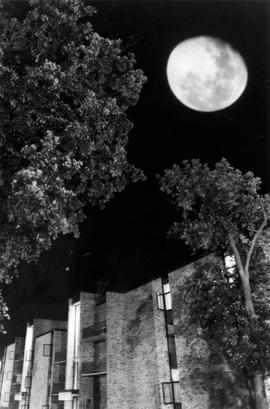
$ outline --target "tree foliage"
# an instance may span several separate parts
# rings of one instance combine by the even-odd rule
[[[194,285],[191,295],[191,311],[194,320],[200,323],[208,340],[215,344],[219,352],[226,356],[233,370],[246,375],[248,381],[252,406],[257,409],[264,409],[268,407],[264,392],[263,377],[270,369],[269,350],[270,332],[269,283],[269,251],[263,239],[264,231],[268,224],[270,216],[270,195],[260,195],[259,190],[261,181],[250,172],[244,173],[232,167],[224,158],[213,167],[213,169],[197,160],[184,161],[181,166],[175,165],[160,178],[161,190],[168,194],[172,202],[180,212],[179,220],[170,228],[170,235],[184,240],[195,251],[202,249],[212,252],[230,253],[235,257],[236,267],[233,276],[228,279],[228,272],[222,263],[215,261],[204,269],[196,273]]]
[[[269,195],[262,196],[258,192],[262,181],[251,172],[243,173],[239,170],[235,169],[224,159],[217,163],[212,171],[207,164],[202,164],[199,160],[195,159],[190,161],[184,161],[181,166],[175,165],[170,169],[165,171],[164,176],[160,179],[161,185],[161,190],[169,195],[171,201],[181,213],[181,220],[174,223],[169,234],[173,237],[183,239],[195,251],[202,249],[213,251],[220,249],[230,249],[229,234],[236,240],[239,247],[244,253],[248,249],[255,234],[261,226],[265,219],[269,217],[269,208],[270,200]]]
[[[228,268],[224,262],[224,258],[216,256],[211,260],[204,261],[187,282],[187,289],[185,298],[186,307],[189,311],[189,319],[187,325],[199,326],[205,339],[207,340],[211,350],[213,360],[217,362],[224,361],[229,364],[236,377],[240,375],[245,378],[250,377],[260,370],[267,374],[270,368],[270,288],[269,263],[258,251],[256,262],[251,264],[251,285],[255,309],[258,315],[255,328],[251,328],[249,317],[246,310],[242,292],[240,279],[234,268]]]
[[[0,243],[0,278],[7,281],[16,272],[19,262],[36,260],[42,251],[49,248],[57,236],[68,233],[79,234],[79,224],[85,217],[82,209],[88,203],[102,207],[118,192],[122,191],[129,182],[143,179],[143,173],[128,162],[127,153],[128,138],[132,125],[127,116],[127,110],[137,103],[145,78],[141,70],[134,68],[136,62],[133,54],[126,52],[121,41],[103,38],[94,31],[90,21],[95,10],[80,0],[52,0],[48,1],[30,0],[28,13],[22,18],[14,18],[14,8],[9,1],[1,0],[0,39],[0,218],[1,222]]]

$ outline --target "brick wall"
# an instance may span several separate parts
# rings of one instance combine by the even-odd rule
[[[120,408],[127,409],[159,409],[163,408],[171,409],[172,405],[163,405],[162,383],[170,380],[166,339],[164,312],[157,309],[156,292],[161,290],[161,280],[159,279],[140,287],[125,294],[107,293],[107,364],[108,372],[107,379],[108,391],[107,397],[109,409],[116,409]]]
[[[188,312],[184,298],[184,288],[187,278],[191,277],[195,270],[206,262],[207,257],[190,264],[169,274],[169,279],[172,296],[172,305],[174,324],[180,387],[183,409],[235,409],[237,408],[248,409],[248,394],[246,390],[240,382],[234,378],[228,367],[222,363],[212,362],[210,349],[205,340],[203,339],[199,328],[191,327],[188,323]]]

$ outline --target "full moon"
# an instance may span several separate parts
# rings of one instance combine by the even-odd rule
[[[188,39],[177,45],[170,54],[167,65],[167,75],[169,86],[176,97],[186,106],[197,111],[210,112],[221,110],[233,104],[241,95],[246,87],[248,75],[246,66],[244,61],[240,54],[236,51],[227,43],[215,38],[203,36]]]

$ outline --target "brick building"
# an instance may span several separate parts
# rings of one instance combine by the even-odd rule
[[[158,278],[126,293],[107,292],[102,298],[96,294],[82,293],[76,298],[69,300],[68,324],[62,321],[36,320],[27,327],[20,391],[15,396],[19,403],[18,409],[221,409],[249,408],[247,389],[240,379],[235,379],[225,363],[213,361],[209,347],[201,335],[200,328],[189,327],[187,317],[188,311],[185,300],[185,288],[192,275],[207,262],[208,258],[204,258],[171,272],[164,278]],[[13,367],[15,343],[6,348],[1,374],[11,371],[8,366]],[[10,394],[11,382],[2,376],[1,401],[5,407],[9,407],[5,401]],[[234,268],[230,260],[229,268]],[[9,362],[5,357],[10,354]]]
[[[68,326],[67,357],[65,390],[59,393],[59,399],[64,402],[64,409],[116,409],[120,407],[124,409],[139,409],[143,407],[147,409],[181,409],[172,316],[169,284],[157,279],[125,294],[108,292],[103,300],[95,294],[81,293],[79,300],[70,300]]]
[[[213,408],[217,409],[248,408],[248,394],[246,388],[239,379],[235,379],[226,365],[211,361],[211,352],[201,336],[199,328],[188,328],[187,323],[187,313],[184,295],[186,280],[208,259],[201,259],[172,272],[164,279],[159,278],[126,293],[107,292],[103,299],[94,294],[81,293],[78,299],[70,300],[69,309],[66,377],[65,390],[59,393],[59,398],[64,404],[64,409],[206,409]]]

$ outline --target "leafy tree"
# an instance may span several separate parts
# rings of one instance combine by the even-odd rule
[[[270,367],[269,356],[270,324],[269,295],[269,255],[265,250],[262,238],[270,216],[270,196],[259,194],[260,179],[255,177],[252,172],[243,173],[232,166],[223,158],[213,169],[197,160],[184,161],[181,166],[175,165],[160,178],[161,190],[168,194],[172,203],[177,207],[181,215],[179,219],[170,229],[170,235],[184,240],[195,251],[202,249],[214,252],[229,252],[235,256],[236,270],[232,278],[228,282],[228,271],[214,260],[208,271],[200,272],[193,293],[194,298],[193,313],[208,335],[208,339],[212,338],[227,357],[232,368],[237,372],[246,373],[253,405],[257,409],[264,409],[268,407],[264,392],[263,377]],[[213,337],[215,324],[217,333]]]
[[[13,17],[16,10],[10,1],[1,0],[0,36],[0,212],[0,279],[7,281],[15,274],[21,261],[31,262],[37,260],[43,250],[48,249],[60,234],[72,233],[78,237],[79,223],[85,219],[83,209],[86,204],[104,206],[118,192],[122,191],[129,182],[144,179],[143,173],[127,161],[128,134],[133,127],[127,116],[128,109],[136,104],[146,79],[141,70],[134,68],[136,62],[133,55],[125,50],[120,40],[111,40],[100,36],[94,31],[90,21],[95,10],[89,6],[85,6],[82,0],[30,0],[26,15],[20,18]]]

